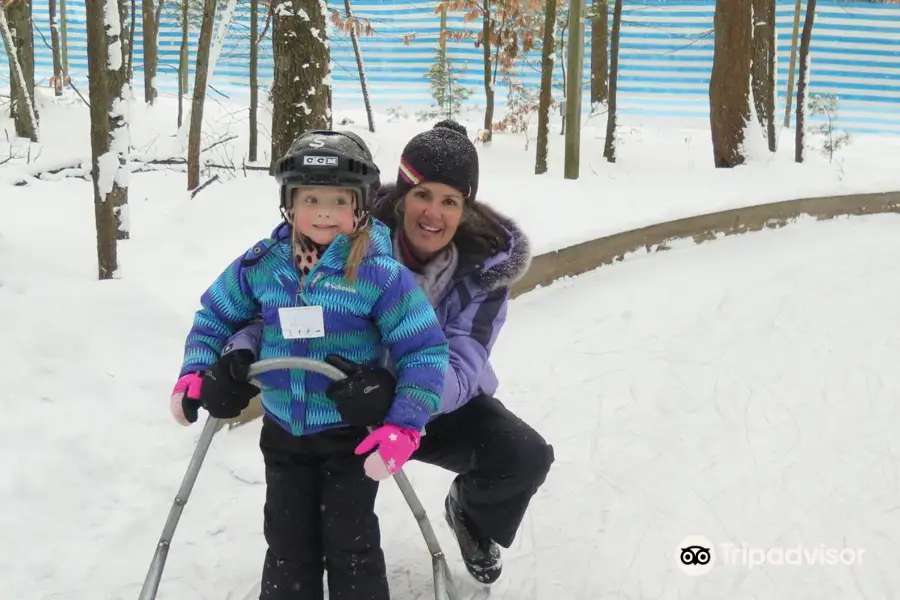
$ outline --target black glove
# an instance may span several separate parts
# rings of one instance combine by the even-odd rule
[[[336,355],[327,355],[325,362],[339,369],[347,375],[345,379],[332,383],[325,392],[327,397],[334,402],[344,422],[351,425],[368,427],[382,423],[393,402],[396,384],[394,376],[386,369],[365,367]]]
[[[254,354],[248,350],[237,350],[222,357],[208,369],[204,375],[200,396],[200,402],[212,417],[223,419],[236,418],[249,404],[250,400],[259,393],[259,388],[248,382],[249,367],[254,363]]]
[[[199,414],[199,409],[201,405],[200,401],[197,399],[188,398],[186,392],[182,398],[182,412],[189,423],[194,423],[198,420]]]

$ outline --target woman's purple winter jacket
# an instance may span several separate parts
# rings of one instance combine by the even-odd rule
[[[449,343],[450,351],[450,367],[447,372],[439,410],[435,416],[453,411],[480,394],[495,395],[499,382],[489,361],[491,350],[506,319],[511,285],[525,274],[530,264],[531,254],[529,240],[511,219],[492,211],[508,233],[508,248],[491,256],[481,256],[465,247],[459,247],[459,263],[448,292],[436,302],[435,310]],[[224,354],[241,348],[256,351],[262,324],[254,321],[231,338],[224,348]],[[396,230],[396,222],[387,224]]]

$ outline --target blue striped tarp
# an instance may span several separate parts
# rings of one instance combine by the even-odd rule
[[[619,83],[619,109],[622,114],[708,118],[708,87],[712,62],[714,0],[629,0],[623,13]],[[818,6],[811,48],[810,93],[834,94],[840,99],[839,126],[856,133],[900,133],[900,6],[821,0]],[[435,2],[392,0],[357,0],[353,3],[356,16],[370,21],[375,33],[360,40],[369,84],[375,105],[423,108],[432,102],[426,72],[433,60],[439,31],[439,17],[435,12]],[[211,82],[215,92],[233,96],[247,93],[249,52],[249,5],[243,0],[236,11]],[[339,107],[363,107],[350,36],[330,29],[335,102]],[[159,38],[158,86],[162,92],[176,92],[180,35],[178,6],[165,3]],[[67,9],[69,70],[75,84],[86,87],[87,61],[83,3],[71,2]],[[783,117],[793,19],[794,0],[777,0],[778,123]],[[471,103],[483,103],[482,51],[471,39],[448,44],[449,51],[459,68],[461,82],[472,89]],[[34,5],[37,79],[45,84],[52,73],[47,4]],[[531,52],[522,63],[518,78],[533,90],[539,86],[540,52]],[[268,38],[261,46],[259,70],[260,85],[267,88],[272,76],[271,46]],[[134,60],[136,89],[142,87],[141,18],[136,21]],[[477,31],[481,22],[464,23],[461,13],[448,15],[449,29]],[[194,56],[200,22],[191,27],[189,43],[192,85]],[[589,53],[585,61],[585,112],[589,111]],[[557,67],[559,75],[554,96],[562,98],[561,65]],[[498,84],[497,102],[504,103],[506,90]],[[590,52],[590,26],[587,22],[586,53]],[[8,77],[4,58],[0,79]],[[344,11],[341,3],[332,5],[332,9]],[[260,29],[266,18],[262,9]]]

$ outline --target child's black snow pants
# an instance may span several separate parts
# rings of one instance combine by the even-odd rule
[[[259,445],[264,457],[267,489],[264,513],[264,532],[268,547],[263,569],[260,600],[323,600],[323,569],[328,571],[329,600],[389,600],[389,591],[377,517],[373,509],[379,484],[365,475],[363,465],[366,456],[354,456],[354,450],[368,432],[363,428],[342,428],[308,436],[295,437],[265,416]]]

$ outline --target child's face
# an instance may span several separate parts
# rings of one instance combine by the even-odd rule
[[[292,224],[295,230],[305,235],[318,244],[329,244],[340,234],[351,234],[354,229],[354,215],[355,195],[353,191],[346,188],[324,186],[293,189]]]

